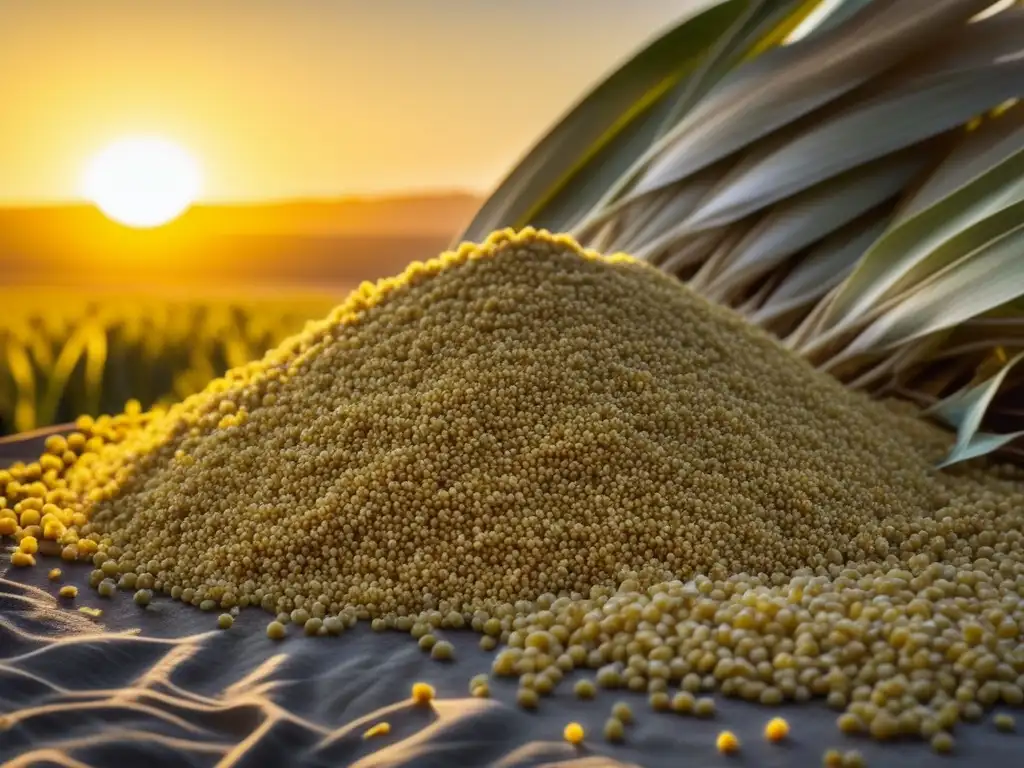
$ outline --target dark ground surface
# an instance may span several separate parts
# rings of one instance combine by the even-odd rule
[[[94,766],[98,768],[185,766],[415,766],[449,768],[481,766],[595,768],[599,766],[819,766],[827,748],[859,749],[873,768],[962,765],[1013,766],[1024,764],[1024,735],[997,733],[988,718],[980,725],[957,728],[955,754],[939,757],[921,742],[903,741],[883,745],[841,735],[835,725],[836,714],[819,703],[770,709],[717,697],[717,716],[709,720],[651,711],[644,695],[602,690],[593,701],[580,701],[573,696],[572,683],[588,673],[572,674],[532,713],[515,706],[515,682],[493,679],[489,701],[467,697],[470,677],[489,670],[493,654],[478,650],[476,634],[466,631],[445,633],[457,648],[453,663],[433,662],[405,633],[374,633],[363,623],[339,637],[306,638],[292,628],[284,642],[269,641],[264,632],[270,616],[256,609],[243,611],[229,631],[216,629],[216,615],[159,597],[146,609],[136,606],[127,592],[105,600],[87,586],[88,566],[41,558],[36,568],[14,569],[0,564],[0,760],[4,766]],[[628,701],[636,717],[622,745],[608,745],[600,734],[613,702]],[[787,745],[771,745],[760,735],[767,719],[784,715],[793,729]],[[17,459],[30,459],[43,438],[15,444],[0,442],[0,467]],[[430,708],[413,706],[409,700],[410,686],[420,680],[434,685],[439,697]],[[723,728],[735,732],[743,745],[738,755],[722,756],[715,750],[715,738]],[[584,747],[572,747],[561,739],[565,724],[581,722],[587,734]],[[60,585],[77,584],[80,595],[72,602],[55,597]],[[366,728],[388,721],[391,733],[364,740]],[[95,619],[76,610],[80,605],[103,610]],[[60,582],[47,580],[49,568],[64,568]]]

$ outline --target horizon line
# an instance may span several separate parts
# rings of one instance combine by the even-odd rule
[[[419,199],[463,197],[481,199],[489,192],[467,188],[428,187],[420,189],[397,189],[393,191],[340,193],[336,195],[271,196],[264,198],[243,199],[231,198],[208,198],[195,201],[182,215],[193,209],[211,207],[256,207],[276,205],[304,205],[348,203],[365,203]],[[0,210],[83,207],[96,207],[92,201],[82,198],[66,198],[26,200],[5,200],[0,197]]]

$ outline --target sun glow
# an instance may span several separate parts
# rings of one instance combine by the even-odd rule
[[[134,137],[122,139],[110,145],[94,157],[86,169],[83,180],[83,191],[86,197],[111,219],[132,227],[143,228],[155,227],[177,218],[194,202],[200,190],[201,176],[198,165],[190,154],[174,143],[156,137]]]

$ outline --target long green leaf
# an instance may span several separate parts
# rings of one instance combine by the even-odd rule
[[[899,225],[911,219],[945,199],[960,189],[1002,165],[1010,158],[1024,150],[1024,106],[1018,106],[996,119],[985,120],[978,129],[965,134],[964,138],[943,161],[916,193],[901,207],[893,225]]]
[[[956,233],[929,253],[927,257],[914,265],[882,295],[881,301],[906,293],[967,253],[974,251],[1017,227],[1024,219],[1024,178],[1004,195],[999,209],[982,219],[968,222]]]
[[[936,349],[940,348],[944,340],[940,332],[927,337],[918,344],[905,344],[886,356],[871,358],[869,365],[858,365],[853,368],[854,373],[844,378],[851,388],[868,390],[875,389],[885,382],[898,382],[901,374],[922,361],[929,359]]]
[[[55,364],[49,372],[38,412],[39,423],[45,425],[55,423],[60,400],[65,396],[68,383],[74,370],[85,353],[87,345],[87,336],[91,331],[91,325],[83,324],[64,343]]]
[[[949,454],[940,466],[947,466],[997,450],[1015,439],[1024,436],[1024,432],[999,435],[979,432],[984,416],[1009,372],[1024,358],[1024,353],[1020,353],[1008,361],[996,375],[978,385],[961,390],[928,409],[926,413],[940,419],[957,430],[957,440]]]
[[[641,227],[624,234],[620,248],[640,259],[653,261],[655,257],[680,238],[684,231],[680,224],[688,218],[701,202],[718,184],[727,167],[714,166],[703,170],[675,186],[653,194],[665,200],[660,212]],[[635,202],[637,206],[650,207],[648,197]]]
[[[619,218],[628,218],[628,213],[608,206],[618,190],[660,136],[673,127],[707,91],[714,87],[721,77],[741,59],[779,43],[793,26],[821,0],[751,0],[748,9],[711,49],[695,60],[694,71],[663,97],[659,102],[581,164],[571,183],[563,186],[531,211],[528,220],[533,225],[556,230],[584,227],[584,231],[601,231],[603,244],[609,232],[603,223],[614,213]]]
[[[36,382],[34,370],[25,346],[16,338],[11,338],[6,345],[6,354],[7,368],[14,382],[16,392],[13,413],[13,427],[16,432],[26,431],[33,428],[37,425],[36,414]]]
[[[964,461],[989,455],[1007,446],[1012,442],[1024,436],[1024,431],[1017,431],[1005,434],[1000,434],[984,432],[977,432],[963,445],[954,450],[938,466],[939,470]]]
[[[741,61],[753,54],[760,53],[781,42],[792,29],[802,21],[820,4],[821,0],[760,0],[752,4],[727,33],[723,35],[689,81],[682,95],[667,116],[663,129],[663,133],[671,129],[711,90]]]
[[[742,235],[743,231],[727,231],[723,229],[719,229],[699,233],[691,239],[678,243],[669,251],[653,255],[651,260],[667,273],[674,274],[684,271],[713,257],[716,251],[725,252],[733,247]]]
[[[1024,294],[1024,220],[1018,227],[942,270],[907,296],[899,298],[892,307],[853,340],[830,364],[836,365],[857,354],[890,349],[942,329],[954,327],[965,320],[982,314]]]
[[[828,3],[832,7],[827,10],[806,33],[806,37],[813,37],[824,33],[847,21],[858,13],[866,6],[876,0],[838,0],[838,2]]]
[[[98,321],[91,324],[86,339],[85,370],[85,391],[87,406],[86,413],[97,413],[101,410],[104,376],[107,358],[107,340],[106,329],[102,323]]]
[[[750,0],[728,0],[683,21],[645,47],[610,75],[579,102],[536,144],[501,183],[478,212],[460,239],[481,240],[492,231],[507,226],[520,227],[533,222],[548,202],[576,179],[583,168],[595,166],[594,157],[632,126],[632,133],[620,141],[618,165],[626,169],[647,147],[660,128],[662,117],[671,105],[665,106],[665,99],[695,67],[704,53],[744,12]],[[591,189],[596,200],[610,181],[603,187],[573,185],[585,202]],[[663,104],[662,115],[651,116],[651,109],[658,104]],[[642,119],[646,130],[637,130],[636,123]],[[608,163],[607,153],[601,158]]]
[[[771,70],[792,57],[788,49],[777,46],[793,26],[805,17],[818,0],[756,0],[705,56],[701,65],[681,87],[662,117],[661,129],[642,154],[609,185],[604,188],[597,202],[578,224],[583,231],[598,226],[611,217],[618,215],[621,207],[643,199],[643,194],[631,195],[616,203],[622,192],[632,184],[636,176],[656,153],[659,140],[668,133],[676,131],[680,120],[689,120],[687,114],[694,108],[701,109],[706,92],[737,86],[736,73],[741,72],[747,77],[755,76],[764,69]],[[739,70],[727,71],[742,59],[763,50]]]
[[[956,237],[960,233],[1018,202],[1024,192],[1021,180],[1024,173],[1024,147],[980,175],[968,180],[948,196],[929,206],[912,218],[891,229],[864,258],[830,304],[826,321],[831,327],[847,324],[864,313],[908,274],[945,243]],[[949,180],[942,182],[944,186],[957,186]]]
[[[725,180],[721,191],[708,201],[694,215],[690,226],[699,227],[719,225],[756,211],[835,175],[874,159],[941,134],[962,124],[978,113],[992,107],[1024,90],[1024,59],[1003,58],[1014,51],[993,47],[990,63],[956,71],[947,71],[927,80],[918,80],[878,93],[807,129],[778,148],[771,145],[763,155],[755,154],[732,177]],[[1024,18],[1023,14],[1019,21],[1020,40],[1012,42],[1013,49],[1020,48],[1024,39]],[[994,20],[985,23],[985,29],[1002,34],[1002,30],[993,30]]]
[[[618,234],[609,250],[622,251],[637,255],[643,246],[650,241],[651,232],[657,233],[671,226],[671,223],[684,219],[694,210],[701,200],[713,186],[714,181],[710,179],[705,180],[695,177],[681,184],[679,189],[674,188],[661,192],[656,201],[643,201],[634,217],[623,216],[618,218],[625,219],[626,224]]]
[[[673,183],[791,123],[862,84],[874,76],[926,47],[929,43],[956,28],[987,4],[985,0],[934,0],[926,4],[912,0],[870,4],[846,23],[765,55],[752,64],[737,70],[731,79],[708,96],[653,148],[628,196],[638,196]]]
[[[724,284],[752,280],[780,265],[785,259],[896,195],[924,168],[929,155],[915,147],[911,151],[880,159],[817,185],[780,203],[769,211],[732,253],[728,262],[708,287],[712,293],[722,292]]]
[[[799,260],[751,318],[752,322],[765,325],[795,309],[806,306],[825,295],[842,281],[869,247],[885,229],[888,221],[886,216],[877,210],[838,230],[813,249],[807,256]]]

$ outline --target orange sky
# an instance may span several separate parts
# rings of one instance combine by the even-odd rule
[[[83,165],[107,142],[130,133],[156,133],[181,143],[199,158],[205,174],[205,201],[327,196],[429,188],[488,189],[547,126],[598,77],[652,33],[705,0],[218,0],[214,2],[157,0],[0,0],[0,205],[76,199]]]

